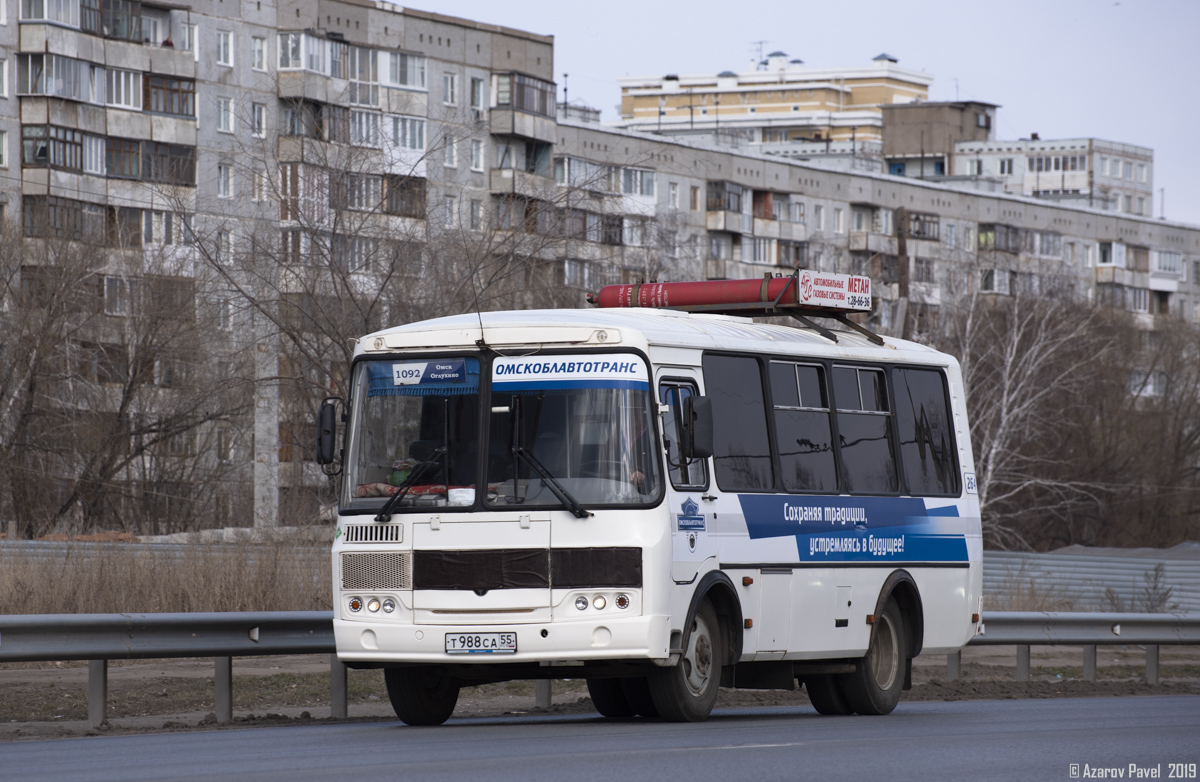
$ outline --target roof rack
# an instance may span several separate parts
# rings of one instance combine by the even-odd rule
[[[747,317],[789,316],[836,343],[837,335],[809,319],[815,317],[834,319],[878,345],[885,344],[880,336],[849,319],[847,314],[871,311],[871,282],[869,277],[797,269],[789,276],[765,274],[761,281],[753,279],[662,283],[640,283],[605,286],[598,294],[588,294],[588,301],[602,308],[657,308],[699,313],[738,315]]]

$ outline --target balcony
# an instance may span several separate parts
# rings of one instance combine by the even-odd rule
[[[557,184],[553,178],[510,168],[492,169],[490,173],[490,191],[494,194],[512,194],[547,200],[553,200],[556,195]]]
[[[750,233],[751,227],[750,223],[751,219],[749,215],[744,215],[740,212],[728,211],[707,211],[706,216],[706,222],[707,230],[734,233]]]
[[[886,235],[862,231],[864,232],[849,232],[849,250],[854,251],[861,251],[893,255],[897,253],[896,242],[894,237]]]
[[[552,118],[506,108],[492,108],[490,112],[490,133],[497,135],[517,136],[553,144],[557,139],[557,123]]]

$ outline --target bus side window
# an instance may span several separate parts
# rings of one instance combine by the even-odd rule
[[[767,424],[767,413],[764,400],[761,370],[757,358],[745,356],[705,355],[703,361],[706,396],[712,400],[714,448],[714,465],[718,487],[726,491],[761,491],[774,489],[774,473]]]
[[[832,370],[834,399],[837,411],[837,424],[841,458],[847,491],[851,493],[894,493],[899,489],[892,444],[892,432],[883,372],[879,369],[860,367],[834,366]]]
[[[770,372],[776,437],[780,458],[781,473],[784,490],[791,492],[832,492],[838,489],[837,471],[833,448],[829,409],[823,367],[774,361],[770,365]]]
[[[682,421],[681,412],[684,398],[697,395],[694,384],[679,382],[660,384],[661,401],[669,407],[663,419],[668,461],[668,470],[673,488],[679,489],[707,489],[708,483],[706,461],[701,459],[686,463],[680,458],[679,444],[682,440]]]
[[[913,496],[957,496],[960,492],[955,456],[956,448],[948,407],[944,376],[939,372],[934,370],[894,369],[893,374],[901,465],[908,491]]]

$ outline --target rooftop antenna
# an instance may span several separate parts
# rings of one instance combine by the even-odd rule
[[[759,68],[764,59],[764,50],[765,44],[769,43],[769,40],[761,40],[757,41],[752,41],[751,44],[752,48],[757,50],[757,55],[755,61],[758,65]]]
[[[569,74],[565,72],[563,74],[564,84],[563,82],[564,90],[564,104],[569,104],[568,91],[568,80]]]

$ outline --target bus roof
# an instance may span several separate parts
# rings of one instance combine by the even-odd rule
[[[885,336],[883,347],[871,343],[865,336],[830,325],[837,338],[836,344],[810,327],[758,323],[746,318],[645,308],[616,309],[566,309],[484,312],[441,317],[374,332],[361,339],[356,351],[365,355],[403,350],[462,348],[475,349],[481,335],[486,345],[501,350],[512,347],[570,348],[575,346],[652,348],[657,347],[754,351],[758,352],[941,364],[954,363],[954,359],[925,345]]]

